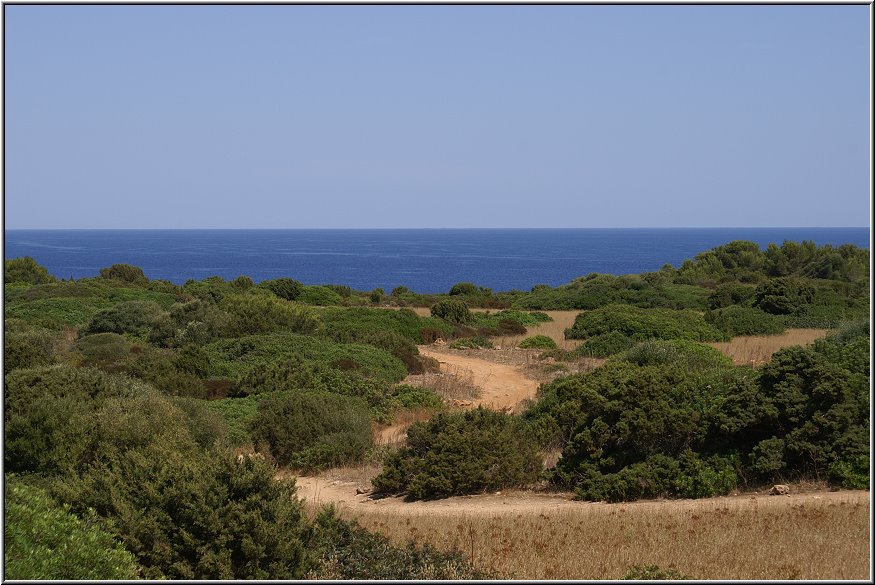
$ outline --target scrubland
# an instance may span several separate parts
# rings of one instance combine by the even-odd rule
[[[687,575],[701,579],[866,578],[869,568],[870,303],[868,250],[789,242],[763,250],[751,242],[731,242],[655,272],[621,276],[590,273],[562,286],[534,285],[530,291],[498,291],[461,281],[444,294],[419,294],[408,289],[356,291],[342,284],[305,284],[287,277],[255,283],[251,278],[189,280],[182,285],[147,278],[140,268],[120,263],[77,281],[59,280],[30,258],[7,259],[4,276],[4,473],[15,513],[5,523],[7,579],[173,578],[178,579],[486,579],[502,577],[584,579]],[[304,488],[344,469],[358,469],[349,495],[324,486],[322,502],[339,501],[337,511],[315,509]],[[790,497],[761,495],[773,482],[792,485]]]

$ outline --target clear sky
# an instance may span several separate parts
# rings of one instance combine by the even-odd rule
[[[5,228],[232,228],[869,226],[870,201],[870,6],[289,6],[41,6],[5,5]]]

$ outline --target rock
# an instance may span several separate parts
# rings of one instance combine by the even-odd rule
[[[434,342],[435,345],[445,345],[446,342],[441,338],[437,338]]]
[[[788,485],[780,484],[776,484],[772,486],[769,492],[770,495],[789,495],[790,489]]]
[[[368,494],[371,490],[368,488],[360,487],[362,486],[357,486],[356,489],[356,494],[359,495]]]

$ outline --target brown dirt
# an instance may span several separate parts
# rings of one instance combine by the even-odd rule
[[[422,355],[436,359],[439,363],[441,372],[464,376],[470,378],[473,384],[481,389],[481,395],[471,401],[473,406],[481,406],[508,412],[515,412],[521,402],[534,398],[539,384],[536,380],[528,378],[519,366],[498,363],[457,353],[452,350],[439,349],[434,346],[420,346],[419,350]]]
[[[348,513],[379,512],[404,515],[451,516],[489,516],[546,513],[579,510],[586,508],[614,509],[621,508],[625,510],[645,509],[655,511],[663,509],[684,510],[708,510],[720,507],[791,507],[810,500],[836,501],[856,498],[868,501],[869,493],[864,491],[815,489],[792,493],[785,496],[771,496],[764,492],[744,493],[717,498],[670,500],[650,500],[613,504],[598,502],[584,502],[573,500],[573,494],[514,489],[485,494],[453,497],[437,500],[405,502],[402,497],[389,497],[373,499],[367,494],[356,494],[358,488],[371,488],[367,474],[356,481],[329,473],[322,476],[297,477],[298,495],[307,505],[318,507],[331,502]]]

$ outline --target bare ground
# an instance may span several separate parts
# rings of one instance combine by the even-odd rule
[[[350,479],[350,475],[330,471],[318,476],[300,476],[296,478],[299,496],[308,505],[318,507],[324,504],[333,503],[346,513],[379,512],[403,515],[450,516],[486,516],[548,513],[588,509],[615,510],[621,508],[628,511],[639,509],[658,510],[709,510],[728,507],[735,509],[750,507],[791,507],[809,501],[856,501],[869,503],[869,492],[853,490],[830,491],[822,488],[795,492],[785,496],[771,496],[764,492],[743,493],[722,497],[701,499],[661,500],[644,500],[615,504],[576,501],[572,493],[516,489],[476,495],[458,496],[437,500],[407,502],[401,497],[372,498],[370,494],[355,493],[370,487],[369,481]]]

